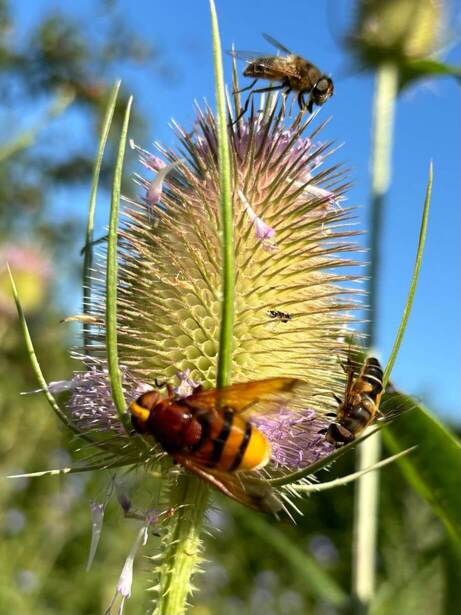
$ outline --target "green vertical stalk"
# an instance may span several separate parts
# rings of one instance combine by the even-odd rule
[[[164,549],[162,560],[156,571],[159,579],[158,585],[154,588],[158,593],[154,615],[181,615],[185,613],[188,597],[193,590],[191,576],[197,571],[201,560],[200,551],[201,544],[200,539],[204,515],[208,502],[209,488],[204,482],[189,474],[181,474],[169,489],[169,505],[175,511],[170,521],[163,541]],[[210,0],[210,6],[215,82],[218,150],[220,190],[220,239],[222,254],[221,318],[216,383],[217,388],[225,386],[231,382],[234,295],[234,266],[233,221],[231,182],[231,175],[225,94],[221,48],[217,16],[214,1]]]
[[[214,0],[210,0],[210,5],[213,45],[213,52],[215,79],[216,113],[217,119],[219,174],[220,180],[221,243],[222,249],[222,293],[221,316],[217,374],[217,388],[230,384],[231,374],[234,298],[234,256],[232,199],[231,184],[231,173],[224,80],[223,73],[221,47],[217,15]]]
[[[173,513],[162,541],[162,558],[157,570],[159,581],[157,586],[153,588],[159,595],[152,615],[183,615],[186,609],[188,597],[193,589],[191,582],[191,578],[201,560],[201,534],[204,514],[208,501],[208,487],[202,480],[190,475],[182,474],[174,481],[169,493],[170,506]]]
[[[370,257],[368,288],[370,308],[367,335],[369,348],[373,348],[376,341],[376,329],[378,309],[378,278],[380,271],[380,250],[382,231],[383,207],[390,180],[392,141],[395,105],[398,89],[398,70],[395,64],[381,64],[377,72],[373,113],[371,202],[369,243]],[[355,500],[353,546],[353,568],[352,589],[356,615],[367,615],[375,590],[379,471],[363,475],[357,482]],[[380,435],[374,434],[358,448],[357,470],[360,471],[378,462],[380,451]]]

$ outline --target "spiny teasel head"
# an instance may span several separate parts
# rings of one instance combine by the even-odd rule
[[[283,111],[276,114],[274,106],[270,112],[252,114],[229,127],[232,176],[235,270],[235,295],[232,364],[232,383],[282,376],[295,377],[307,382],[304,398],[297,402],[305,411],[289,416],[290,408],[257,423],[272,443],[275,467],[299,467],[315,461],[332,449],[318,433],[329,422],[324,414],[337,408],[333,395],[343,395],[345,374],[341,365],[350,349],[344,337],[357,304],[345,283],[358,278],[349,273],[356,245],[351,242],[350,210],[343,205],[346,180],[340,165],[326,167],[326,159],[332,152],[331,144],[317,142],[318,129],[308,134],[313,118],[299,115],[285,128]],[[118,338],[119,362],[135,382],[153,385],[157,381],[175,383],[175,374],[186,371],[192,380],[208,387],[215,387],[221,308],[221,255],[219,209],[220,197],[216,121],[211,109],[197,109],[196,124],[191,134],[174,124],[179,144],[175,150],[156,146],[164,160],[131,143],[145,168],[155,172],[167,168],[169,173],[161,175],[160,199],[158,178],[135,176],[142,190],[138,201],[126,200],[119,233]],[[103,316],[105,286],[96,279],[91,314]],[[87,352],[97,355],[104,349],[103,330],[95,326]]]

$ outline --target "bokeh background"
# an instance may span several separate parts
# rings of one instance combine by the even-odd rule
[[[19,394],[37,387],[21,339],[3,265],[8,260],[15,274],[42,366],[49,381],[68,377],[74,367],[67,349],[78,343],[79,325],[59,324],[63,317],[80,311],[81,246],[98,130],[108,91],[116,77],[123,79],[123,97],[134,93],[136,113],[130,136],[147,149],[155,140],[170,146],[173,140],[168,124],[173,117],[188,129],[192,126],[194,101],[213,100],[214,92],[208,7],[205,1],[174,0],[170,2],[86,0],[71,4],[48,0],[0,2],[0,475],[71,465],[73,447],[70,437],[59,428],[42,396]],[[378,314],[378,353],[386,360],[400,319],[413,264],[429,162],[434,162],[433,200],[423,268],[409,327],[392,377],[400,388],[423,399],[433,412],[459,431],[460,301],[459,255],[461,183],[459,86],[454,79],[421,80],[398,98],[392,184],[386,208]],[[287,521],[276,524],[223,502],[209,513],[208,563],[191,613],[332,614],[342,612],[338,595],[349,590],[353,488],[343,488],[310,498],[302,506],[305,515],[295,527]],[[84,572],[90,538],[89,500],[103,498],[108,477],[81,475],[0,481],[0,614],[100,614],[107,608],[124,560],[138,530],[135,521],[126,521],[115,502],[107,510],[102,542],[91,571]],[[318,121],[332,117],[320,137],[343,145],[334,158],[352,169],[349,202],[358,206],[359,226],[366,227],[373,75],[357,68],[342,41],[352,22],[351,3],[288,1],[218,2],[223,47],[273,53],[260,34],[266,31],[331,74],[336,86],[334,97],[322,109]],[[374,613],[421,615],[456,612],[460,588],[454,581],[456,561],[443,529],[426,505],[407,487],[397,467],[384,471],[380,525],[379,589]],[[445,60],[460,65],[459,16],[454,5],[447,7],[446,34],[439,51]],[[147,602],[148,563],[140,557],[129,613],[139,612]],[[97,211],[96,236],[103,235],[107,217],[111,159],[110,147]],[[137,169],[135,155],[128,151],[125,193],[135,193],[129,172]],[[334,468],[335,475],[352,468],[353,458],[347,458]]]

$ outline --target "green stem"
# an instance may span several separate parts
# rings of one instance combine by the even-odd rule
[[[214,0],[210,0],[210,5],[213,45],[213,52],[215,75],[215,86],[218,144],[218,152],[220,187],[220,196],[222,260],[222,293],[220,334],[217,373],[217,385],[218,389],[231,383],[234,297],[234,265],[233,220],[231,184],[231,173],[229,149],[224,81],[223,73],[221,47],[216,10]]]
[[[192,591],[191,577],[201,560],[200,553],[200,536],[204,516],[208,502],[209,489],[206,483],[186,472],[177,478],[170,490],[169,501],[173,513],[163,543],[164,549],[161,562],[158,568],[159,584],[154,588],[159,594],[153,615],[182,615],[185,611],[188,597]],[[222,289],[220,331],[216,383],[217,388],[226,386],[231,380],[234,296],[234,269],[233,224],[230,157],[229,150],[224,82],[218,21],[214,1],[210,0],[210,5],[215,81],[217,128],[220,189],[220,240],[222,248]]]
[[[383,207],[390,179],[392,141],[395,103],[398,90],[398,68],[392,64],[382,64],[377,72],[373,119],[372,165],[370,240],[370,259],[368,287],[370,306],[367,332],[369,347],[373,348],[376,341],[376,333],[378,294],[378,284],[380,269],[380,247],[382,231]],[[368,614],[375,589],[379,472],[372,472],[361,477],[357,482],[355,501],[353,543],[353,567],[352,590],[356,614],[363,615]],[[359,472],[377,463],[380,455],[380,435],[375,433],[358,450],[357,468]]]
[[[200,537],[204,515],[208,502],[208,487],[204,482],[193,476],[186,474],[182,474],[177,478],[173,478],[174,483],[170,491],[170,504],[172,511],[172,516],[162,542],[162,560],[157,570],[159,578],[159,584],[154,588],[158,593],[158,599],[152,615],[184,615],[188,597],[192,590],[191,577],[201,561],[201,542]]]

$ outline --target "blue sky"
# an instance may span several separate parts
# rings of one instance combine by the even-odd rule
[[[461,220],[460,90],[453,80],[441,79],[411,89],[400,98],[397,105],[392,184],[386,208],[382,260],[383,265],[379,297],[378,348],[383,359],[387,359],[400,318],[413,266],[429,162],[434,162],[434,187],[426,251],[414,308],[393,377],[399,387],[424,398],[431,408],[445,416],[459,416],[459,381],[461,361],[459,313],[461,306],[459,259]],[[343,15],[327,15],[326,2],[290,0],[281,12],[279,0],[216,2],[224,50],[231,48],[271,51],[260,32],[268,32],[295,51],[314,61],[335,79],[335,95],[322,109],[319,119],[332,118],[321,139],[344,144],[335,159],[344,161],[351,170],[353,186],[349,194],[349,203],[360,206],[361,223],[365,226],[369,185],[369,154],[373,79],[371,75],[350,73],[345,52],[337,45]],[[148,148],[154,140],[173,143],[168,123],[172,117],[187,127],[193,122],[193,101],[205,98],[213,102],[214,90],[207,0],[172,0],[168,2],[119,0],[119,12],[144,38],[161,49],[163,62],[172,65],[174,78],[166,81],[150,69],[127,75],[134,87],[136,105],[151,121],[151,128],[141,145]],[[25,29],[45,12],[64,4],[48,0],[22,1],[14,3],[20,27]],[[82,0],[64,5],[81,17],[96,15],[97,1]],[[448,60],[460,64],[460,46],[449,51]],[[57,198],[56,209],[65,208],[65,200]],[[82,212],[84,216],[85,199],[81,197]],[[226,57],[227,71],[231,65]]]

